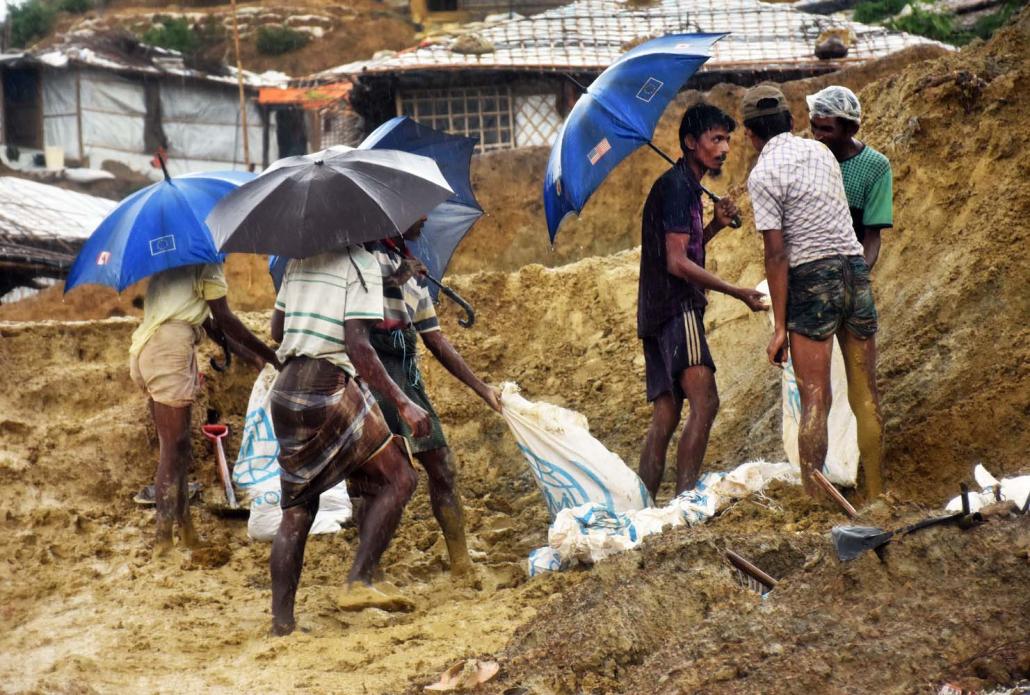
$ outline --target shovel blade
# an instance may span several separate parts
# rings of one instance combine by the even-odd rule
[[[836,553],[840,561],[851,561],[867,550],[874,550],[888,543],[894,535],[894,531],[886,531],[875,527],[840,526],[832,528],[831,535]]]

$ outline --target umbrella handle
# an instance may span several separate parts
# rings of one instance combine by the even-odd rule
[[[212,356],[209,361],[212,368],[218,372],[225,372],[231,365],[231,351],[228,344],[228,340],[223,332],[216,341],[222,348],[224,360],[221,364]]]
[[[703,186],[701,186],[703,192],[711,199],[713,203],[717,203],[721,200],[721,196],[719,196],[710,190]],[[732,219],[729,226],[735,229],[739,229],[742,225],[742,221],[739,215],[735,215]]]
[[[430,282],[436,286],[449,298],[461,307],[466,314],[466,318],[457,320],[463,328],[469,328],[475,323],[475,312],[472,306],[463,298],[450,288],[444,285],[438,280],[427,274],[423,276]]]

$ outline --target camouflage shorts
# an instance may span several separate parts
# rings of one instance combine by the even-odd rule
[[[842,326],[858,338],[869,338],[877,332],[877,314],[870,281],[870,271],[863,258],[856,255],[830,257],[802,264],[789,270],[788,282],[787,329],[815,340],[824,340],[835,334]]]

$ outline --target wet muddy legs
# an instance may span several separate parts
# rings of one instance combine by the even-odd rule
[[[832,400],[830,370],[833,340],[816,341],[791,331],[790,342],[793,364],[800,396],[802,413],[798,441],[803,486],[808,495],[819,498],[822,494],[811,476],[811,471],[823,469],[828,447],[828,434],[827,423]],[[861,339],[842,328],[838,334],[847,376],[849,403],[856,417],[858,434],[858,441],[867,499],[871,499],[882,493],[882,450],[883,428],[875,375],[876,353],[875,338]]]
[[[680,385],[690,407],[677,448],[676,495],[693,488],[699,476],[712,425],[719,409],[719,400],[714,373],[706,366],[696,366],[684,370],[680,375]],[[670,393],[664,393],[655,400],[652,419],[641,456],[639,472],[642,481],[654,500],[657,494],[664,471],[668,445],[681,418],[682,402]]]
[[[352,495],[361,497],[358,522],[359,544],[346,582],[371,585],[374,571],[395,533],[406,505],[416,488],[417,476],[406,455],[396,443],[392,443],[347,480]],[[273,634],[287,634],[295,628],[294,611],[295,597],[303,564],[305,544],[318,507],[317,500],[306,506],[300,505],[284,510],[283,520],[273,544],[271,557]]]
[[[190,435],[191,407],[175,407],[150,401],[150,408],[159,440],[160,453],[155,479],[156,523],[155,552],[159,554],[166,553],[172,544],[174,525],[178,524],[183,543],[193,547],[198,541],[189,512],[189,501],[187,481],[189,468],[192,461],[192,447]]]

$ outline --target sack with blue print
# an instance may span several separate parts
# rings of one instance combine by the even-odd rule
[[[528,401],[520,395],[517,385],[509,382],[501,385],[502,413],[529,465],[546,503],[552,522],[561,510],[593,503],[613,515],[654,506],[650,496],[640,479],[619,457],[590,435],[587,420],[582,414],[550,404]]]
[[[252,389],[243,430],[241,445],[232,474],[233,483],[241,492],[242,499],[249,502],[248,534],[253,540],[269,541],[275,538],[282,518],[281,502],[280,469],[278,462],[279,445],[274,433],[269,406],[272,387],[278,374],[272,365],[267,365],[259,374]],[[345,483],[341,483],[320,495],[319,506],[310,534],[335,533],[351,517],[351,504]]]

